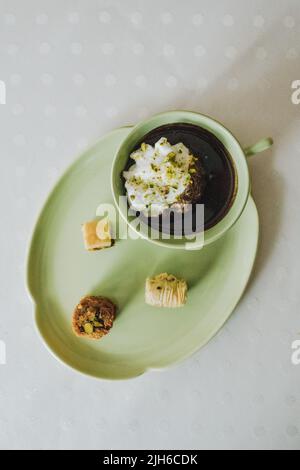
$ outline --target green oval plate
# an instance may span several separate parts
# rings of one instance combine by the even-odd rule
[[[112,160],[118,146],[131,129],[121,128],[110,133],[84,154],[71,166],[53,190],[41,213],[34,232],[28,260],[28,286],[35,305],[35,318],[38,329],[47,346],[59,360],[81,372],[98,378],[115,379],[125,379],[137,376],[151,369],[161,369],[187,357],[204,345],[214,336],[231,314],[240,299],[248,281],[256,255],[259,227],[257,211],[254,202],[250,199],[244,212],[234,227],[220,240],[200,251],[187,252],[158,247],[144,240],[120,240],[113,248],[90,254],[84,250],[81,229],[81,223],[94,218],[97,206],[101,203],[112,203],[109,180]],[[81,297],[88,294],[103,295],[115,301],[120,309],[111,333],[99,342],[75,337],[71,329],[71,313]],[[156,309],[144,304],[144,283],[147,276],[166,271],[186,279],[189,285],[188,303],[183,309]]]

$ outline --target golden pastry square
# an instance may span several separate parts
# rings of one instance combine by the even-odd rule
[[[106,248],[112,247],[113,241],[111,235],[110,225],[108,219],[103,219],[101,220],[94,220],[83,224],[82,228],[84,243],[86,250],[91,251],[100,250]]]

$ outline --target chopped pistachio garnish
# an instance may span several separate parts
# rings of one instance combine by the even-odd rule
[[[176,153],[174,152],[170,152],[167,156],[169,160],[174,159],[172,158],[176,157]]]
[[[86,334],[92,334],[94,330],[93,325],[90,323],[86,323],[84,326],[84,330]]]

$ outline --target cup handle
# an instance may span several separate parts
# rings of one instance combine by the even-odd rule
[[[255,144],[251,146],[245,148],[244,151],[246,157],[250,157],[256,154],[266,150],[272,146],[273,144],[273,139],[270,137],[266,138],[264,138],[260,140]]]

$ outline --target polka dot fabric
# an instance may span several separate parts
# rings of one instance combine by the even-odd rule
[[[72,448],[117,448],[300,449],[300,367],[291,363],[291,343],[300,338],[299,299],[299,190],[300,152],[299,139],[300,107],[291,102],[292,82],[300,79],[299,57],[300,17],[299,0],[281,2],[224,0],[220,2],[191,0],[187,2],[135,0],[43,0],[0,0],[0,78],[6,85],[6,105],[0,105],[1,132],[0,149],[2,165],[0,191],[1,228],[0,235],[0,293],[3,314],[0,319],[0,337],[7,345],[7,366],[0,366],[0,440],[2,448]],[[31,231],[39,209],[54,183],[74,157],[98,138],[115,127],[132,124],[157,112],[180,108],[203,112],[225,123],[246,147],[267,134],[274,137],[276,145],[269,153],[252,159],[250,165],[253,193],[261,218],[261,239],[255,271],[247,291],[231,319],[207,347],[182,364],[160,373],[151,373],[129,382],[111,383],[91,380],[61,366],[44,349],[33,327],[32,306],[24,290],[25,255]],[[82,396],[93,413],[77,413],[82,407]],[[11,319],[17,328],[11,328]]]

